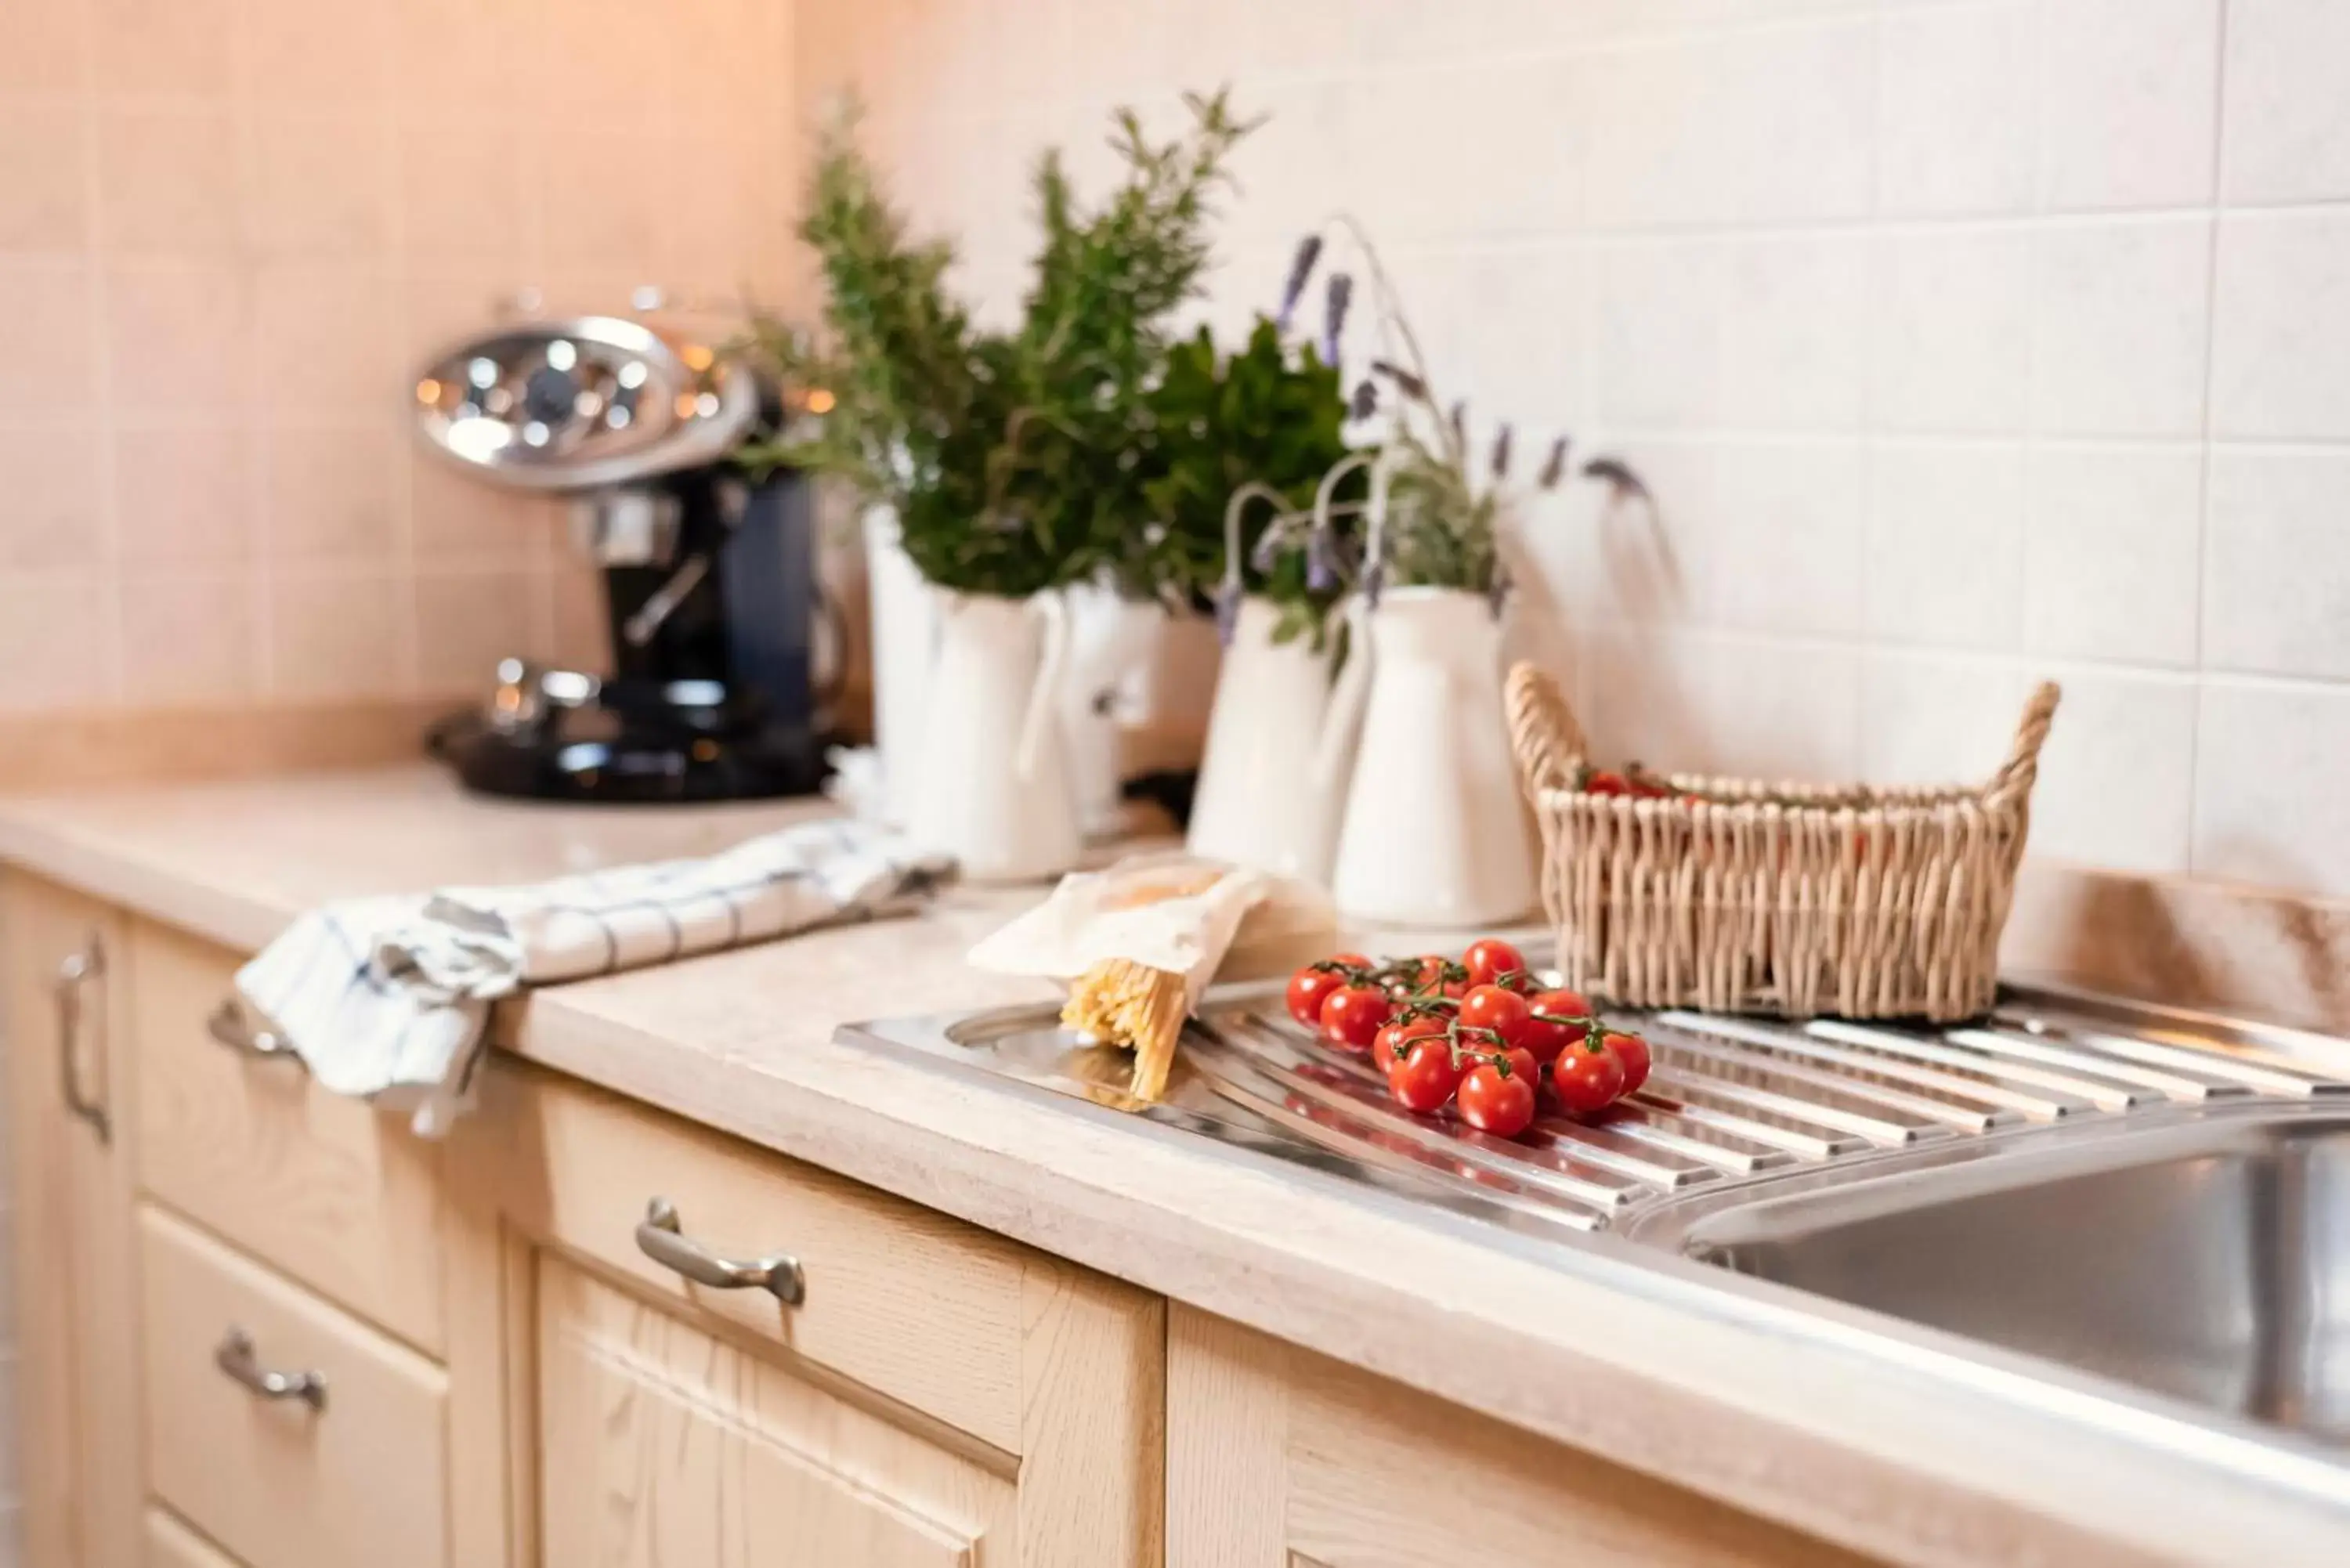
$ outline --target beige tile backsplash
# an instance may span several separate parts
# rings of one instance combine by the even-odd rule
[[[965,280],[994,320],[1014,307],[1029,236],[1026,161],[1050,140],[1099,181],[1102,111],[1128,99],[1165,121],[1177,88],[1225,81],[1274,119],[1248,148],[1206,318],[1229,330],[1271,301],[1294,235],[1326,212],[1352,210],[1379,236],[1443,376],[1482,410],[1629,455],[1661,499],[1654,532],[1572,495],[1525,518],[1527,642],[1568,668],[1603,742],[1665,763],[1925,777],[1988,768],[2033,676],[2062,679],[2074,698],[2051,745],[2035,839],[2043,853],[2131,869],[2193,872],[2350,897],[2334,778],[2350,741],[2350,28],[2331,0],[39,0],[0,16],[0,625],[11,709],[461,691],[500,648],[562,654],[593,638],[592,601],[549,507],[482,492],[420,461],[406,439],[400,389],[420,358],[530,285],[554,307],[616,305],[632,284],[785,293],[802,274],[785,238],[801,109],[847,79],[871,100],[870,134],[918,216],[962,240]]]
[[[787,0],[30,0],[0,6],[0,711],[266,702],[472,693],[502,651],[577,655],[597,642],[571,555],[552,546],[551,506],[495,493],[434,469],[411,446],[403,398],[426,353],[485,325],[525,286],[556,307],[621,308],[639,283],[693,297],[749,282],[777,295],[790,277],[792,16]]]
[[[2350,19],[2334,0],[801,0],[803,99],[853,78],[872,102],[870,130],[921,220],[962,237],[967,280],[999,317],[1015,302],[1030,219],[1015,182],[1031,150],[1057,140],[1097,173],[1103,110],[1131,99],[1165,121],[1177,88],[1225,82],[1273,120],[1248,149],[1206,319],[1232,327],[1272,303],[1295,235],[1331,211],[1355,212],[1379,240],[1443,379],[1483,411],[1630,455],[1661,498],[1656,533],[1571,498],[1524,518],[1530,641],[1569,668],[1602,746],[1664,763],[1928,778],[1986,773],[2002,753],[2030,680],[2055,677],[2070,693],[2047,752],[2033,839],[2040,854],[2141,872],[2189,872],[2350,898]]]

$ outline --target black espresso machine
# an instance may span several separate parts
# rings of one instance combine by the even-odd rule
[[[510,323],[441,356],[416,384],[420,436],[438,453],[484,482],[568,499],[575,539],[602,567],[612,650],[608,672],[546,669],[517,658],[502,660],[487,703],[436,725],[432,746],[471,788],[489,794],[578,801],[678,802],[807,794],[822,782],[829,692],[820,664],[839,665],[837,630],[817,582],[815,486],[788,469],[754,482],[729,459],[746,433],[778,416],[777,396],[749,368],[686,329],[612,317]]]

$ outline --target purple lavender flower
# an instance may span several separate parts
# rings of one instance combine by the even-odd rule
[[[1234,640],[1243,601],[1243,581],[1236,573],[1226,577],[1219,586],[1213,599],[1215,623],[1220,642],[1223,647],[1230,648]]]
[[[1589,460],[1582,469],[1584,476],[1607,483],[1617,499],[1648,499],[1650,493],[1643,481],[1621,460],[1605,455]]]
[[[1312,234],[1304,238],[1295,252],[1281,298],[1275,322],[1279,330],[1286,334],[1292,322],[1295,306],[1301,297],[1320,254],[1323,242],[1319,234]]]
[[[1356,421],[1367,420],[1378,410],[1378,384],[1367,377],[1357,383],[1349,403],[1348,417]]]
[[[1506,478],[1512,452],[1513,429],[1506,421],[1501,425],[1495,438],[1492,453],[1492,476],[1497,481]]]
[[[1375,359],[1371,366],[1373,372],[1388,377],[1407,397],[1424,400],[1428,395],[1428,387],[1419,377],[1404,368],[1386,359]]]
[[[1307,585],[1309,592],[1321,594],[1332,591],[1337,585],[1337,568],[1332,555],[1328,530],[1317,527],[1308,537],[1306,554]]]
[[[1562,434],[1554,442],[1539,473],[1538,483],[1544,491],[1555,489],[1564,476],[1569,447],[1569,438]]]
[[[1353,282],[1351,276],[1344,273],[1336,273],[1328,279],[1326,293],[1326,318],[1322,351],[1324,364],[1334,367],[1337,365],[1339,346],[1351,299]]]

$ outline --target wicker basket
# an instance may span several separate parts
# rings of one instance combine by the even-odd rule
[[[1987,1011],[1994,997],[1997,950],[2028,831],[2029,799],[2059,691],[2044,682],[2031,694],[2008,759],[1982,786],[1869,789],[1674,775],[1671,785],[1706,799],[1595,794],[1572,786],[1588,748],[1555,681],[1532,665],[1518,664],[1508,680],[1509,719],[1518,766],[1543,836],[1542,891],[1567,983],[1627,1006],[1681,1006],[1803,1016],[1966,1018]]]

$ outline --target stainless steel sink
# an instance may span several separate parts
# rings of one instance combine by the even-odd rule
[[[1751,1275],[2059,1363],[2325,1441],[2350,1445],[2350,1116],[2289,1112],[2220,1116],[2123,1137],[2019,1149],[2000,1159],[1887,1175],[1783,1198],[1761,1197],[1695,1220],[1679,1238],[1688,1254]]]
[[[1843,1303],[1839,1324],[1878,1322],[1893,1339],[1926,1331],[1938,1353],[2038,1356],[2053,1378],[2108,1378],[2338,1461],[2350,1445],[2350,1041],[2053,988],[2005,990],[1991,1015],[1958,1027],[1780,1022],[1680,1012],[1610,1014],[1646,1031],[1657,1057],[1649,1085],[1595,1124],[1545,1116],[1524,1139],[1503,1140],[1396,1107],[1362,1060],[1322,1048],[1281,1014],[1277,986],[1212,992],[1190,1034],[1166,1103],[1142,1107],[1122,1095],[1127,1061],[1062,1031],[1050,1007],[852,1026],[844,1039],[1008,1090],[1091,1102],[1079,1114],[1125,1114],[1157,1135],[1204,1139],[1336,1177],[1441,1222],[1482,1226],[1535,1253],[1604,1242],[1628,1259],[1696,1259],[1726,1291],[1770,1293],[1794,1308]]]

